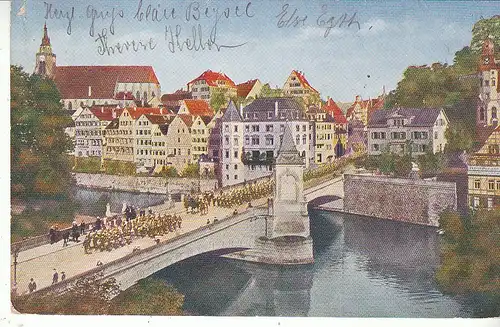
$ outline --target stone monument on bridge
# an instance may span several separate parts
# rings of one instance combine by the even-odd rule
[[[274,179],[275,183],[274,198],[272,202],[272,213],[268,220],[266,236],[257,239],[254,251],[259,253],[258,262],[287,265],[290,264],[304,264],[313,263],[313,242],[310,236],[310,226],[307,205],[303,190],[303,178],[304,158],[300,156],[295,144],[289,124],[287,123],[274,168]]]

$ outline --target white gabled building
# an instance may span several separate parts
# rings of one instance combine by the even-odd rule
[[[435,153],[444,151],[446,142],[445,132],[449,124],[447,116],[442,108],[398,108],[390,110],[378,110],[372,113],[367,127],[368,133],[368,155],[379,155],[386,149],[393,153],[410,153],[414,156],[420,155],[429,152]]]

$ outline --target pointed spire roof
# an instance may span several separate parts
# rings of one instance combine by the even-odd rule
[[[50,38],[48,36],[47,27],[45,22],[44,27],[44,34],[42,40],[41,46],[50,46]]]
[[[300,155],[296,147],[295,143],[289,123],[287,122],[286,124],[282,142],[281,143],[276,162],[277,165],[303,165],[304,163],[303,159]]]
[[[242,118],[232,100],[231,99],[226,110],[224,114],[221,119],[222,119],[222,122],[242,122]]]

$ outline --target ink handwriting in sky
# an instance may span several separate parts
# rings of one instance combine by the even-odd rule
[[[250,27],[257,15],[269,15],[264,19],[275,20],[277,29],[301,28],[313,25],[320,28],[324,38],[328,37],[332,28],[349,28],[356,31],[361,29],[356,12],[350,13],[336,13],[326,5],[321,6],[316,12],[301,12],[288,3],[277,3],[275,12],[259,12],[259,4],[244,0],[227,3],[190,1],[165,3],[159,0],[153,1],[137,0],[133,7],[120,8],[120,2],[116,2],[113,6],[106,6],[88,5],[84,9],[73,6],[68,2],[56,5],[48,2],[44,2],[44,19],[49,20],[59,20],[64,21],[67,35],[73,35],[73,27],[77,22],[83,25],[87,31],[87,36],[93,39],[98,54],[104,56],[123,54],[128,52],[151,51],[155,50],[160,43],[164,44],[170,53],[186,51],[200,51],[230,49],[244,46],[248,43],[244,40],[231,41],[222,43],[219,38],[227,29],[222,23],[232,21],[239,21]],[[148,35],[145,30],[140,39],[134,39],[122,40],[116,23],[121,20],[128,24],[145,24],[159,26],[164,38]],[[237,35],[239,31],[232,31]]]

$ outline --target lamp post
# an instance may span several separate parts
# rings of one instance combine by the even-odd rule
[[[18,262],[17,261],[19,253],[19,249],[18,247],[14,247],[13,250],[14,263],[13,261],[14,268],[14,283],[17,284],[17,266]]]

